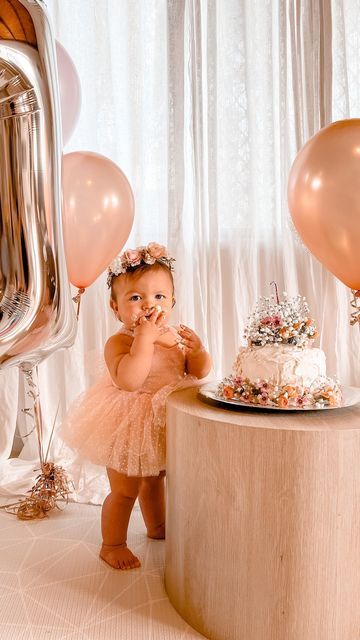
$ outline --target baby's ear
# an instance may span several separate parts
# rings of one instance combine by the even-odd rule
[[[117,318],[118,318],[118,307],[116,303],[113,299],[114,298],[110,298],[110,303],[109,301],[110,307],[114,313]],[[120,321],[120,318],[119,319]]]

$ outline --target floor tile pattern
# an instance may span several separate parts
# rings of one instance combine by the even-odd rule
[[[164,560],[164,542],[147,539],[139,510],[135,508],[131,520],[128,545],[140,558],[143,567],[128,572],[116,571],[98,558],[100,535],[100,507],[70,502],[63,511],[55,510],[44,520],[22,521],[0,509],[0,640],[196,640],[204,638],[189,626],[177,613],[168,600],[163,584]]]

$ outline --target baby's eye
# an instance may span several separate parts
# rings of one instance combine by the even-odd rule
[[[140,298],[140,295],[133,295],[130,297],[130,301],[136,301],[140,300],[141,296]]]
[[[165,297],[165,295],[161,294],[157,294],[156,293],[155,298],[159,300],[161,299],[164,299]]]

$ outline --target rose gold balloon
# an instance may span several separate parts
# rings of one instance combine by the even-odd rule
[[[72,59],[65,48],[57,40],[55,43],[58,72],[61,110],[61,119],[63,142],[64,147],[71,137],[79,117],[81,106],[81,86],[79,77],[75,66]]]
[[[117,165],[107,158],[94,152],[82,151],[66,154],[63,158],[63,222],[66,260],[70,282],[80,288],[86,288],[102,273],[125,244],[131,230],[134,216],[134,202],[131,187],[126,177]]]
[[[333,123],[322,129],[305,144],[296,157],[291,169],[288,182],[288,204],[294,224],[303,241],[318,260],[339,279],[352,289],[360,289],[360,119],[350,119]]]

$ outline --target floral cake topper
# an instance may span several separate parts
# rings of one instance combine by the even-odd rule
[[[113,260],[108,268],[107,285],[110,288],[114,277],[125,273],[132,268],[144,264],[152,265],[156,262],[162,263],[168,267],[171,272],[173,269],[173,263],[175,259],[169,256],[166,247],[155,242],[151,242],[146,246],[140,246],[134,249],[129,249],[119,255]]]
[[[314,340],[318,335],[314,321],[309,314],[309,308],[304,296],[298,295],[294,297],[289,297],[284,293],[284,300],[279,300],[278,296],[269,298],[267,297],[261,297],[256,305],[254,310],[248,320],[248,324],[244,332],[244,336],[248,341],[249,345],[262,347],[268,344],[288,344],[294,346],[305,347],[310,340]]]

